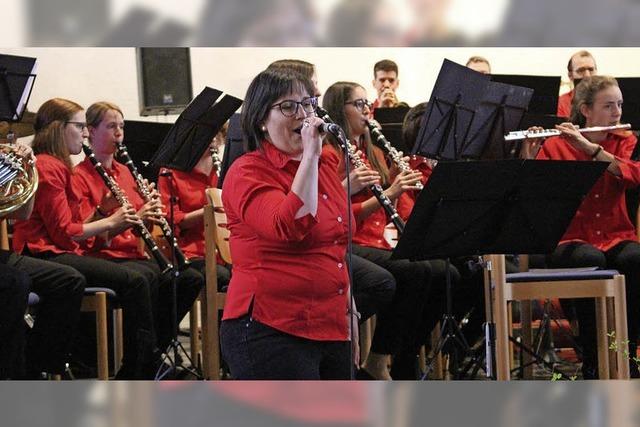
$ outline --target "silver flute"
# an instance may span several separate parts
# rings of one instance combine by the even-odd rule
[[[554,129],[545,129],[537,131],[522,130],[510,132],[504,137],[505,141],[513,141],[531,138],[544,138],[561,135],[561,131]],[[599,126],[577,129],[581,133],[600,132],[629,129],[631,128],[631,124],[618,124],[620,125],[606,126]]]

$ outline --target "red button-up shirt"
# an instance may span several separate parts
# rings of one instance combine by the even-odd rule
[[[569,117],[571,113],[571,105],[574,94],[574,89],[560,96],[558,100],[557,111],[557,116],[564,117]]]
[[[213,169],[209,176],[195,169],[190,172],[185,172],[173,169],[168,169],[172,174],[174,196],[178,197],[174,207],[174,223],[176,227],[176,235],[180,247],[188,258],[205,257],[204,228],[203,220],[187,229],[181,229],[179,225],[188,213],[201,209],[207,203],[205,189],[217,186],[218,177]],[[162,202],[165,206],[168,216],[170,211],[171,184],[168,177],[161,174],[158,178],[158,186]]]
[[[36,166],[39,175],[38,188],[35,197],[33,213],[28,220],[19,220],[15,222],[13,237],[13,249],[20,254],[26,246],[31,253],[49,252],[58,253],[69,253],[82,254],[79,243],[73,240],[73,236],[81,235],[83,231],[83,222],[79,205],[79,196],[73,184],[72,173],[64,162],[53,156],[46,154],[38,154]]]
[[[94,215],[96,208],[104,196],[109,190],[91,162],[89,158],[85,158],[82,162],[75,167],[74,183],[81,198],[80,207],[82,216],[86,218]],[[85,251],[92,256],[103,258],[130,259],[147,259],[146,255],[138,237],[133,232],[131,227],[112,238],[110,242],[105,245],[98,245],[82,244]],[[144,201],[137,190],[137,185],[131,173],[125,165],[113,160],[111,168],[105,168],[106,172],[112,177],[136,210],[140,209],[144,205]]]
[[[318,207],[316,217],[309,215],[295,219],[296,212],[303,206],[303,201],[290,189],[299,164],[266,141],[262,143],[263,149],[248,153],[236,160],[226,176],[222,193],[230,234],[230,247],[233,257],[233,274],[227,296],[223,319],[237,318],[247,313],[253,301],[252,318],[288,334],[316,340],[348,340],[347,314],[349,282],[345,262],[348,217],[346,195],[336,172],[337,158],[324,152],[319,160]]]
[[[601,250],[605,251],[626,240],[638,241],[635,228],[628,216],[627,212],[625,194],[626,189],[640,184],[640,162],[629,160],[637,140],[634,135],[622,136],[611,134],[601,143],[604,150],[616,156],[622,175],[618,177],[606,171],[599,179],[582,203],[564,235],[560,243],[565,243],[571,241],[581,241],[586,242]],[[560,137],[552,137],[545,142],[538,154],[537,159],[569,160],[578,160],[591,161],[591,156],[573,148],[570,144]]]

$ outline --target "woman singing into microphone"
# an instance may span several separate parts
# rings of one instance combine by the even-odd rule
[[[626,288],[629,346],[631,357],[635,357],[637,347],[640,291],[640,246],[634,225],[628,217],[625,198],[625,190],[640,185],[640,163],[630,159],[637,141],[636,137],[629,131],[618,133],[597,132],[582,134],[576,130],[580,127],[609,126],[619,124],[622,113],[623,96],[616,80],[608,76],[593,76],[585,79],[576,87],[572,105],[571,122],[556,126],[562,135],[547,139],[537,155],[536,159],[603,161],[609,164],[607,170],[597,182],[581,205],[551,258],[551,264],[555,267],[571,267],[592,266],[615,269],[625,275]],[[583,374],[585,378],[595,378],[597,373],[596,346],[595,308],[592,300],[576,299],[575,304],[583,353]],[[632,376],[638,377],[638,367],[635,361],[630,362]]]
[[[312,83],[300,74],[287,70],[265,70],[256,76],[248,88],[241,118],[247,153],[235,161],[227,173],[223,187],[223,201],[227,215],[234,265],[221,327],[222,353],[230,368],[232,376],[239,379],[349,379],[352,362],[350,358],[350,325],[357,325],[357,313],[349,309],[349,280],[345,263],[348,216],[346,197],[336,170],[338,157],[322,151],[322,140],[318,127],[323,121],[315,116],[316,100]]]

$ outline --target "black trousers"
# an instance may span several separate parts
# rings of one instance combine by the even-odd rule
[[[158,295],[158,279],[149,274],[143,274],[132,268],[108,260],[87,256],[81,256],[69,253],[61,254],[44,253],[39,255],[49,260],[70,266],[74,268],[84,275],[88,286],[98,286],[112,289],[118,294],[118,298],[123,309],[124,351],[121,370],[119,377],[123,379],[152,379],[155,372],[154,359],[154,353],[156,349],[156,338],[152,310],[152,295]]]
[[[429,290],[431,275],[431,266],[427,261],[390,260],[391,251],[354,245],[353,250],[355,254],[372,262],[390,272],[396,280],[396,290],[390,305],[378,314],[371,350],[379,354],[395,354],[403,350],[408,346],[412,345],[421,316],[425,301],[425,297]]]
[[[173,307],[172,272],[162,273],[156,262],[152,260],[113,260],[114,262],[131,269],[146,277],[149,282],[157,282],[158,286],[152,287],[151,297],[157,336],[158,347],[162,350],[167,348],[178,329],[174,329],[172,314]],[[176,327],[188,312],[199,294],[204,284],[204,276],[194,268],[187,268],[178,272],[175,282],[176,286]]]
[[[247,315],[240,318],[222,321],[220,330],[221,348],[222,356],[229,366],[232,375],[236,380],[347,380],[351,377],[350,341],[318,341],[294,336],[277,330],[257,321]]]
[[[378,265],[358,255],[352,254],[353,295],[357,309],[361,315],[360,324],[375,314],[385,309],[390,305],[395,293],[396,285],[395,279],[391,273]]]
[[[640,256],[640,243],[632,241],[624,241],[604,253],[591,245],[585,243],[573,242],[559,245],[550,257],[550,264],[554,267],[562,268],[596,266],[603,269],[615,269],[625,276],[627,307],[628,335],[630,349],[634,357],[638,338],[640,315]],[[575,299],[573,302],[579,324],[580,336],[580,341],[583,351],[583,362],[588,365],[595,366],[596,356],[596,340],[595,307],[593,299]]]
[[[27,302],[31,281],[26,273],[0,262],[0,379],[14,379],[23,377],[25,373],[24,368],[24,352],[26,327],[23,318],[27,306]]]
[[[229,285],[230,279],[231,279],[232,269],[230,265],[224,265],[216,264],[216,268],[217,282],[218,291],[226,291]],[[190,267],[200,272],[202,276],[206,279],[206,263],[204,258],[193,258],[189,260],[190,262]]]
[[[64,367],[79,319],[81,302],[86,284],[84,276],[75,269],[69,266],[27,256],[23,256],[13,253],[9,256],[7,264],[27,274],[31,281],[31,291],[39,294],[40,300],[37,310],[35,323],[28,336],[26,353],[27,373],[28,377],[34,377],[41,372],[59,374],[64,372]]]

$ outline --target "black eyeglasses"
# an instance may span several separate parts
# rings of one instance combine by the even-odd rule
[[[357,100],[349,101],[344,103],[345,105],[350,104],[352,105],[361,112],[363,111],[365,106],[371,108],[371,104],[368,100],[364,99],[355,99]]]
[[[81,131],[85,128],[87,128],[87,123],[81,122],[71,121],[67,121],[64,123],[74,125],[77,129]]]
[[[317,97],[307,97],[301,101],[289,100],[285,100],[271,106],[273,108],[279,107],[282,114],[286,117],[292,117],[296,115],[298,111],[298,107],[301,106],[306,113],[314,113],[317,107]]]

